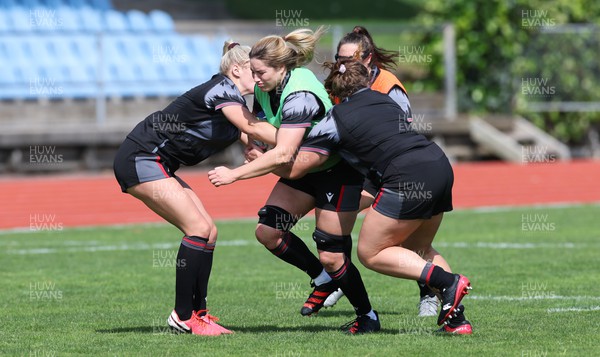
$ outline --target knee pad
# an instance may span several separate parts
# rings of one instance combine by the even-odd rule
[[[270,205],[266,205],[259,210],[258,213],[259,218],[258,223],[265,225],[280,231],[287,232],[291,230],[297,222],[298,218],[291,214],[285,210],[279,207]]]
[[[327,233],[317,228],[313,234],[313,239],[316,243],[317,249],[324,251],[335,253],[345,253],[345,248],[349,241],[351,245],[351,235],[335,235]]]

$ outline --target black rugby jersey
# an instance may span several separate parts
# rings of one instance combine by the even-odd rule
[[[424,136],[412,130],[410,124],[406,119],[406,114],[398,104],[387,95],[365,88],[355,93],[342,103],[334,106],[320,122],[315,126],[302,144],[301,151],[311,151],[327,155],[337,152],[347,161],[358,170],[372,179],[378,180],[387,166],[392,160],[405,154],[434,144]]]
[[[145,149],[162,157],[171,164],[194,165],[227,147],[240,138],[240,130],[229,122],[220,109],[226,106],[233,105],[246,105],[245,99],[232,81],[227,77],[221,74],[216,74],[208,81],[198,86],[193,88],[177,98],[164,109],[150,115],[136,126],[128,136],[132,140]]]

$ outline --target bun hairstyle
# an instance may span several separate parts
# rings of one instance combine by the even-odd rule
[[[324,83],[325,88],[331,97],[344,98],[348,97],[358,90],[369,86],[369,71],[363,64],[355,60],[347,60],[333,63],[328,62],[323,65],[331,70]]]
[[[386,50],[375,46],[375,45],[371,36],[367,29],[361,26],[355,26],[353,30],[341,39],[337,47],[337,53],[343,44],[356,44],[358,47],[358,53],[354,53],[354,59],[358,60],[362,60],[366,58],[371,54],[371,64],[381,68],[389,69],[396,66],[394,58],[398,56],[398,52]]]
[[[227,40],[224,44],[223,49],[223,53],[220,64],[220,70],[219,70],[221,74],[226,74],[229,70],[233,64],[243,65],[249,62],[249,58],[250,46],[243,46],[238,43],[231,40]]]
[[[293,31],[285,36],[270,35],[263,38],[253,45],[249,55],[252,58],[260,59],[269,67],[277,68],[284,66],[288,71],[305,65],[311,62],[313,58],[316,45],[319,39],[326,31],[325,27],[321,26],[315,31],[308,29],[300,29]]]

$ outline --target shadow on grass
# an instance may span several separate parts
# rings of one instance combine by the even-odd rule
[[[244,326],[226,325],[225,327],[237,333],[259,333],[294,332],[314,332],[312,333],[337,331],[342,332],[338,326],[321,325],[301,326],[275,326],[271,325],[251,326]],[[156,334],[156,335],[169,334],[175,335],[179,333],[174,333],[167,327],[145,326],[136,326],[132,327],[123,327],[108,329],[102,329],[96,330],[96,332],[112,334],[127,333]],[[398,330],[384,328],[376,334],[398,334]]]
[[[347,316],[349,321],[355,318],[355,312],[352,310],[344,310],[340,309],[336,310],[325,309],[321,309],[315,317],[317,318],[322,317],[342,317]],[[397,311],[381,311],[376,309],[377,313],[381,316],[392,315],[402,315],[406,313]],[[313,318],[312,317],[307,318]]]

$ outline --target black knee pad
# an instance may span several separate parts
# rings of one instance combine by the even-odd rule
[[[266,205],[259,210],[258,213],[259,218],[258,223],[265,225],[284,232],[287,232],[291,230],[297,222],[298,218],[291,214],[285,210],[279,207],[270,205]]]
[[[317,228],[313,234],[313,239],[316,243],[318,249],[324,251],[335,253],[345,253],[346,247],[349,241],[351,245],[351,235],[342,235],[344,236],[330,234],[323,231]]]

